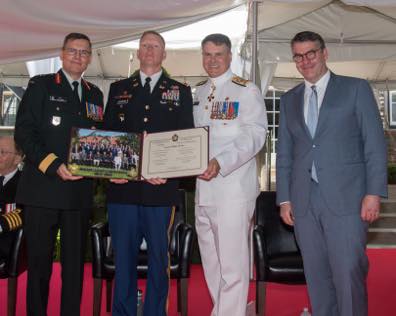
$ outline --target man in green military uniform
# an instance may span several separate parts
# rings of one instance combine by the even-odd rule
[[[90,210],[92,206],[92,180],[71,175],[66,165],[71,132],[71,127],[95,128],[100,127],[103,117],[103,94],[98,88],[81,77],[91,61],[91,42],[85,34],[71,33],[65,37],[60,56],[63,68],[56,73],[32,78],[20,104],[15,125],[15,141],[22,149],[26,156],[25,164],[17,190],[17,203],[25,204],[25,225],[28,259],[27,316],[43,316],[47,314],[49,284],[52,268],[53,251],[58,229],[60,229],[61,241],[62,288],[61,316],[80,316],[80,305],[83,274],[83,263]]]

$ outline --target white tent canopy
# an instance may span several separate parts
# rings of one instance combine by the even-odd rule
[[[328,1],[313,0],[309,1],[299,0],[275,0],[265,1],[259,5],[258,22],[258,58],[262,74],[272,67],[275,78],[273,82],[278,83],[278,87],[288,88],[290,86],[281,78],[287,78],[290,84],[290,78],[301,78],[291,59],[290,40],[298,31],[311,30],[317,32],[322,35],[326,42],[329,53],[329,67],[337,73],[365,78],[373,82],[384,82],[389,84],[396,79],[396,0],[360,0]],[[250,53],[250,37],[245,43],[245,53],[248,57]]]
[[[232,39],[234,49],[233,70],[241,74],[242,70],[239,62],[238,49],[245,36],[247,21],[247,7],[243,4],[233,8],[237,4],[243,3],[246,1],[213,1],[214,7],[221,2],[224,6],[224,13],[215,14],[205,19],[168,31],[162,32],[167,44],[167,57],[163,65],[172,76],[192,84],[200,80],[202,76],[206,75],[201,65],[200,41],[209,33],[218,32],[226,34]],[[92,62],[84,76],[99,86],[100,86],[106,96],[109,84],[114,80],[127,77],[133,71],[138,68],[138,61],[136,57],[137,40],[112,46],[97,48],[93,50]],[[39,73],[46,73],[56,71],[60,66],[60,61],[56,59],[45,59],[31,63],[19,62],[8,64],[0,63],[0,81],[13,85],[26,86],[29,76]],[[60,46],[66,31],[58,35],[54,56],[59,54]],[[74,28],[68,31],[86,32],[85,30]],[[148,0],[153,7],[158,1]],[[129,41],[135,37],[126,37]],[[85,32],[92,38],[91,33]],[[194,1],[202,3],[206,1]],[[143,3],[143,7],[149,5]],[[152,29],[149,25],[146,29]],[[44,34],[41,40],[45,40]],[[23,31],[20,36],[24,36]]]
[[[0,19],[0,41],[2,45],[0,52],[0,64],[39,59],[55,56],[59,53],[60,40],[66,33],[77,31],[87,34],[91,39],[95,48],[104,47],[123,42],[136,38],[145,30],[152,29],[163,31],[185,25],[224,11],[245,3],[243,0],[147,0],[143,1],[123,0],[110,1],[104,0],[72,0],[64,1],[42,0],[6,0],[1,2]]]
[[[110,47],[106,46],[135,38],[146,29],[164,30],[190,23],[245,3],[247,1],[215,0],[173,0],[119,1],[90,0],[84,1],[70,0],[64,3],[47,0],[39,0],[32,2],[25,0],[3,2],[0,14],[0,38],[2,45],[0,52],[0,77],[15,85],[25,85],[27,74],[25,63],[9,63],[58,55],[61,38],[68,32],[77,30],[89,34],[96,48],[92,64],[85,75],[102,87],[107,86],[107,81],[128,76],[128,72],[137,68],[137,62],[132,48]],[[304,30],[316,30],[326,39],[330,54],[330,68],[338,73],[351,75],[391,84],[396,78],[396,0],[346,0],[342,1],[318,0],[262,0],[259,5],[258,27],[259,31],[259,51],[258,58],[262,69],[261,74],[269,80],[273,75],[280,88],[288,88],[295,83],[289,79],[300,78],[291,59],[289,41],[296,32]],[[168,57],[164,65],[174,77],[203,76],[199,47],[179,49],[168,49]],[[250,56],[249,36],[244,46],[245,55]],[[183,41],[190,41],[193,34],[187,30]],[[235,23],[235,19],[231,18],[228,22],[230,26]],[[216,32],[220,30],[213,26],[209,32]]]

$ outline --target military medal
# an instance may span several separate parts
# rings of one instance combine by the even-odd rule
[[[210,118],[212,119],[227,120],[232,120],[238,117],[239,111],[239,102],[237,101],[228,101],[227,102],[228,98],[226,98],[226,101],[218,101],[214,102],[212,106]]]
[[[172,88],[162,92],[160,103],[163,104],[168,104],[168,103],[176,105],[174,106],[179,106],[180,104],[180,94],[179,87],[174,85],[170,87]]]
[[[86,109],[87,117],[92,119],[96,121],[103,121],[103,109],[101,106],[95,105],[96,104],[86,102]]]

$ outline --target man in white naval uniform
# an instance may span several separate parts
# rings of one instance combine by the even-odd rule
[[[209,164],[207,170],[197,178],[195,204],[195,222],[202,262],[206,280],[213,303],[212,316],[245,316],[249,281],[249,263],[248,240],[249,229],[259,189],[255,156],[264,144],[267,127],[267,117],[262,94],[254,84],[234,75],[230,69],[231,59],[231,41],[223,34],[210,34],[202,42],[203,67],[208,74],[209,79],[197,85],[194,113],[195,127],[210,126]]]

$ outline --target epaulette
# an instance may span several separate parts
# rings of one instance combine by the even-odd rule
[[[206,84],[208,80],[208,79],[201,81],[196,84],[196,86],[200,86]]]
[[[234,76],[232,79],[232,82],[238,85],[246,87],[249,80],[244,79],[238,76]]]
[[[0,225],[2,229],[4,232],[8,231],[12,231],[17,229],[22,226],[22,222],[21,209],[16,209],[8,213],[0,215]]]

